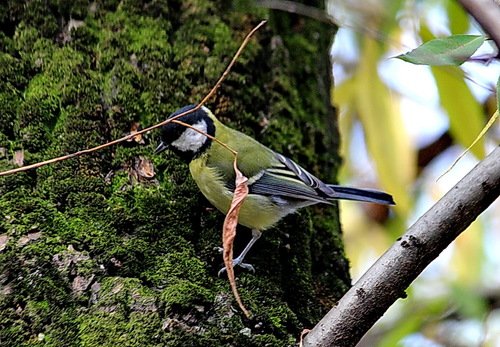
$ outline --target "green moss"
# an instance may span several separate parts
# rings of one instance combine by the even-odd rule
[[[167,312],[181,312],[184,310],[190,310],[197,305],[207,305],[210,301],[209,299],[211,295],[210,291],[208,289],[198,285],[188,280],[179,280],[178,282],[170,285],[162,291],[160,299],[165,303]]]
[[[0,341],[8,341],[9,345],[14,346],[21,346],[25,343],[30,340],[30,332],[29,325],[28,321],[23,320],[15,311],[14,309],[4,309],[0,311]]]
[[[144,136],[142,144],[133,141],[29,172],[0,178],[0,234],[8,236],[6,247],[0,252],[0,340],[8,346],[40,345],[55,346],[129,345],[134,346],[286,346],[294,344],[301,329],[316,322],[327,307],[321,303],[336,300],[350,283],[343,253],[336,208],[311,209],[288,217],[275,228],[266,232],[247,258],[257,269],[256,275],[237,270],[238,285],[244,302],[254,314],[253,320],[246,320],[236,306],[225,277],[216,277],[223,261],[216,247],[220,246],[223,217],[201,196],[184,163],[169,154],[155,156],[151,154],[158,137],[156,132]],[[0,169],[11,168],[14,151],[23,150],[25,165],[91,147],[128,134],[135,121],[144,127],[164,119],[177,107],[201,100],[225,68],[246,32],[264,16],[271,22],[253,38],[210,105],[220,119],[293,158],[324,179],[334,180],[336,167],[334,133],[327,127],[329,115],[317,83],[325,71],[320,54],[326,55],[331,30],[306,19],[304,26],[287,14],[270,14],[266,9],[246,7],[244,1],[234,5],[240,11],[228,10],[228,1],[120,1],[110,0],[95,2],[57,0],[21,2],[10,0],[0,5],[0,106],[4,115],[0,121],[0,145],[8,153],[0,159]],[[154,164],[154,178],[137,178],[139,157]],[[234,252],[238,254],[250,236],[250,231],[239,226]],[[69,19],[78,20],[75,27],[68,29]]]
[[[90,347],[99,346],[107,347],[116,346],[128,346],[132,347],[139,346],[160,346],[155,341],[161,332],[158,328],[161,324],[157,313],[150,313],[148,314],[133,312],[128,317],[112,312],[96,312],[88,314],[82,314],[79,319],[80,323],[78,336],[79,340],[78,346],[86,346]]]
[[[41,331],[46,323],[42,317],[48,317],[50,310],[50,304],[46,301],[32,301],[27,303],[26,307],[24,309],[26,316],[30,318],[33,330]]]
[[[10,144],[10,142],[7,136],[1,132],[0,133],[0,147],[4,149],[3,150],[2,154],[0,154],[0,159],[5,159],[5,158],[7,155],[7,151],[6,151]]]
[[[31,1],[27,3],[22,14],[23,21],[28,22],[35,27],[39,28],[42,35],[49,37],[53,37],[57,34],[59,27],[56,15],[47,4],[41,1]]]
[[[19,97],[11,92],[7,92],[3,93],[0,93],[0,107],[3,111],[3,120],[0,126],[0,132],[6,137],[0,140],[3,146],[7,146],[7,138],[13,138],[14,130],[17,126],[16,122],[17,120],[17,109],[20,103]]]
[[[157,287],[163,287],[184,278],[188,277],[190,281],[198,285],[207,285],[206,264],[195,257],[192,250],[188,248],[189,244],[179,237],[177,242],[172,242],[169,248],[164,250],[165,254],[157,257],[154,263],[144,274],[145,278]]]
[[[118,344],[128,346],[155,346],[160,332],[161,325],[160,318],[156,304],[156,297],[151,290],[141,285],[139,280],[115,277],[116,278],[107,278],[102,281],[99,288],[94,295],[94,305],[78,317],[78,346],[94,346],[98,345],[113,346]]]
[[[5,192],[0,200],[0,223],[6,229],[11,231],[11,234],[17,236],[22,235],[26,232],[40,230],[51,224],[55,211],[55,206],[51,203],[38,197],[29,196],[30,191],[28,189],[18,188],[16,191]]]

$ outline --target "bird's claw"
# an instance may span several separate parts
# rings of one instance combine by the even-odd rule
[[[233,267],[239,266],[240,267],[253,273],[255,273],[255,269],[254,268],[251,264],[242,262],[237,258],[233,260]],[[227,270],[226,267],[224,267],[219,270],[218,275],[219,277]]]
[[[246,263],[241,263],[237,265],[244,269],[253,273],[255,273],[255,269],[252,264]],[[234,264],[233,265],[234,267]]]

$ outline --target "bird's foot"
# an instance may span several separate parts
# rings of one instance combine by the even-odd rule
[[[254,268],[251,264],[247,263],[243,263],[242,261],[243,260],[238,257],[239,258],[233,259],[233,268],[237,266],[238,266],[253,273],[255,273],[255,269]],[[218,272],[218,276],[222,276],[220,275],[227,271],[226,267],[224,267]]]

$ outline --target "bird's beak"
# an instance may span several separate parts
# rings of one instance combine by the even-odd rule
[[[166,150],[167,148],[168,150],[168,145],[166,144],[162,141],[160,141],[159,145],[157,147],[154,152],[155,155],[160,153]]]

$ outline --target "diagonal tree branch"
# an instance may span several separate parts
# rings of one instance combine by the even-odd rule
[[[397,299],[406,297],[405,290],[426,267],[500,195],[500,145],[475,167],[440,200],[416,222],[407,231],[353,286],[338,303],[311,331],[304,340],[304,347],[343,346],[354,346],[369,329]]]

